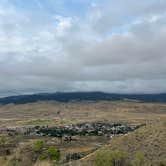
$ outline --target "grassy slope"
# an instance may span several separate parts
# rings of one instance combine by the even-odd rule
[[[131,158],[132,158],[134,153],[139,152],[141,152],[144,156],[147,161],[147,162],[154,163],[165,160],[166,163],[166,122],[157,122],[154,124],[150,124],[138,130],[133,133],[127,135],[113,140],[110,147],[113,149],[120,149],[124,150],[128,152]]]
[[[132,133],[128,134],[124,136],[119,137],[115,137],[111,142],[111,143],[103,148],[100,149],[100,152],[101,151],[108,148],[114,150],[121,150],[127,152],[131,160],[132,160],[137,152],[141,153],[148,164],[152,164],[155,165],[162,161],[163,162],[166,164],[166,121],[161,121],[163,122],[157,121],[156,122],[156,123],[146,125],[148,126],[143,127]],[[86,161],[91,160],[93,160],[95,153],[86,158],[85,157],[85,162],[78,162],[75,164],[72,165],[74,166],[79,165],[86,163]]]

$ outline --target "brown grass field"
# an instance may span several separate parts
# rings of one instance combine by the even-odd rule
[[[68,143],[61,143],[58,139],[54,138],[44,138],[48,143],[53,145],[60,149],[63,156],[69,153],[78,153],[83,152],[92,151],[100,145],[102,151],[102,148],[125,150],[132,158],[136,151],[140,151],[145,157],[148,163],[156,163],[161,160],[165,162],[166,154],[166,103],[142,103],[134,101],[128,101],[108,102],[104,101],[98,102],[77,102],[61,103],[51,101],[53,102],[41,102],[18,105],[11,104],[4,106],[0,106],[0,127],[13,126],[41,125],[50,125],[48,126],[70,124],[82,122],[95,121],[104,121],[115,122],[141,124],[147,124],[147,125],[134,132],[124,136],[116,137],[110,142],[110,141],[104,138],[96,137],[77,137],[75,141]],[[91,166],[91,164],[88,165],[87,162],[92,159],[96,152],[90,154],[82,160],[71,163],[71,165],[76,166],[82,166],[85,161],[87,166]],[[23,144],[29,144],[35,140],[26,140],[18,138],[20,139],[19,146]],[[46,160],[41,162],[38,162],[34,165],[37,166],[50,165]],[[7,161],[0,157],[0,165],[6,166]]]
[[[14,105],[12,104],[4,106],[0,106],[0,127],[5,126],[15,126],[38,125],[59,125],[75,123],[89,121],[107,121],[116,122],[137,123],[141,123],[153,121],[158,120],[166,120],[166,103],[150,103],[128,102],[72,102],[68,103],[48,102],[39,102],[37,103],[18,105]]]

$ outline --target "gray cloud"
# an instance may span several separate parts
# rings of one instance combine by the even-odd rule
[[[140,93],[165,92],[166,88],[165,84],[166,80],[166,49],[165,45],[166,41],[166,16],[165,11],[166,5],[165,1],[151,1],[133,1],[129,0],[124,2],[116,2],[110,1],[109,4],[106,3],[94,5],[91,7],[87,17],[82,20],[82,18],[70,16],[67,17],[56,15],[50,18],[46,21],[38,20],[39,16],[35,14],[23,13],[17,10],[12,6],[8,7],[0,5],[0,86],[0,96],[12,95],[14,94],[61,91],[102,91],[118,93]],[[128,18],[132,15],[132,19]]]

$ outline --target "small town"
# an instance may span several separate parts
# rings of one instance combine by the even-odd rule
[[[43,136],[56,137],[63,137],[67,139],[65,140],[70,140],[71,136],[79,135],[94,136],[102,136],[111,137],[114,135],[122,134],[126,134],[128,132],[133,131],[141,126],[139,125],[126,125],[118,123],[114,123],[94,122],[86,122],[84,123],[74,124],[62,126],[50,126],[52,127],[46,126],[38,126],[20,127],[16,127],[0,128],[0,135],[2,136],[6,136],[25,135],[38,136],[45,137]]]

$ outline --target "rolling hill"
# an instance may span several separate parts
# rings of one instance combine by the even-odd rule
[[[52,101],[50,100],[61,102],[78,101],[101,101],[101,100],[105,101],[109,101],[128,100],[137,100],[141,102],[166,102],[166,93],[160,94],[115,94],[99,92],[58,92],[54,93],[48,93],[38,94],[26,95],[12,96],[8,97],[0,98],[0,104],[3,105],[12,103],[16,104],[20,104],[33,103],[39,101]]]

